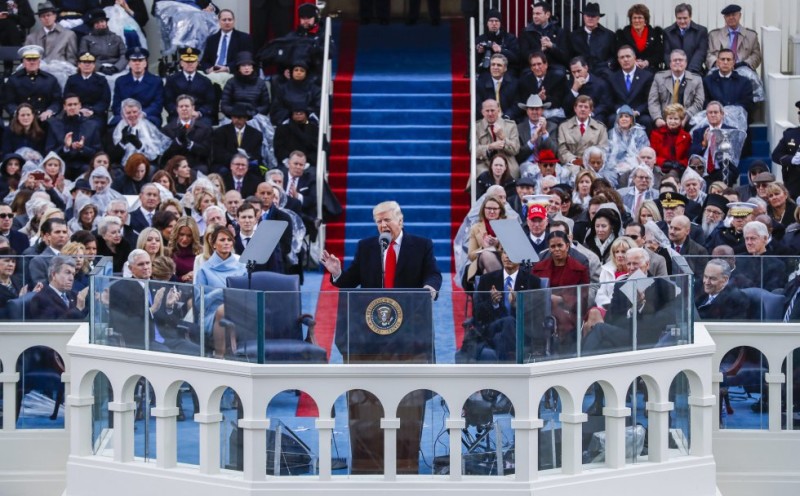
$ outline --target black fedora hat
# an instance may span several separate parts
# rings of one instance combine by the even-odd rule
[[[593,2],[588,2],[582,11],[579,12],[583,15],[586,15],[592,17],[603,17],[606,15],[600,12],[599,3]]]
[[[239,102],[232,107],[230,114],[231,117],[241,117],[252,118],[254,115],[254,109],[249,103]]]

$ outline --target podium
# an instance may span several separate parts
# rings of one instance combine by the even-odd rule
[[[351,289],[340,291],[335,340],[336,345],[343,357],[344,363],[358,364],[371,363],[434,363],[432,301],[430,292],[425,289]],[[351,474],[379,474],[384,472],[384,435],[380,425],[380,418],[400,418],[400,428],[397,434],[397,474],[418,474],[419,447],[427,395],[422,391],[414,391],[404,398],[396,412],[386,411],[375,396],[365,390],[348,391],[348,412],[352,459]]]

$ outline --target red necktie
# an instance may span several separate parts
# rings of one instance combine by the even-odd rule
[[[394,284],[397,260],[397,258],[394,246],[396,242],[392,242],[386,252],[384,283],[384,287],[388,289],[394,288]]]
[[[585,134],[585,125],[584,123],[580,123],[580,132],[582,136]]]
[[[492,140],[495,141],[496,139],[496,137],[494,129],[494,124],[489,124],[489,130]]]

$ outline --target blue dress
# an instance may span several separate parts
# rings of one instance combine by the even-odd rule
[[[227,287],[226,282],[228,277],[246,275],[246,268],[238,261],[238,257],[232,254],[225,260],[221,259],[215,252],[200,268],[195,277],[194,284],[198,287],[195,293],[195,308],[199,310],[202,297],[204,304],[204,330],[208,336],[212,331],[216,309],[224,302],[223,288]]]

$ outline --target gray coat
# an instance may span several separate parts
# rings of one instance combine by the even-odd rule
[[[114,67],[113,73],[124,71],[127,65],[127,61],[125,56],[126,48],[125,44],[121,37],[111,31],[102,35],[91,33],[84,36],[81,40],[79,49],[79,53],[89,52],[96,57],[97,70],[104,73],[103,66],[109,64]]]
[[[31,31],[25,39],[25,45],[37,45],[44,48],[44,58],[46,61],[57,60],[65,61],[75,65],[77,61],[77,39],[75,33],[71,30],[62,27],[56,24],[50,34],[46,35],[43,27],[38,27]]]

